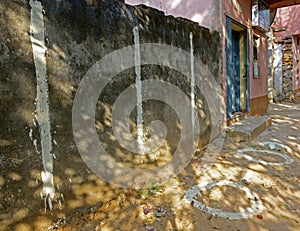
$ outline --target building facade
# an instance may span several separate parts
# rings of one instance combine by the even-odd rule
[[[197,0],[182,1],[180,0],[126,0],[125,2],[131,4],[144,4],[159,9],[168,15],[172,15],[176,17],[184,17],[196,22],[200,25],[219,32],[222,36],[222,58],[223,62],[222,75],[222,81],[224,101],[224,108],[226,120],[229,121],[244,115],[263,115],[267,113],[268,103],[268,45],[266,32],[269,26],[269,2],[265,0],[260,0],[264,6],[264,15],[261,15],[261,5],[259,11],[260,19],[259,23],[267,24],[265,31],[262,25],[254,25],[252,21],[252,11],[253,5],[251,0],[215,0],[211,1]]]
[[[272,69],[270,77],[270,88],[272,88],[269,96],[270,100],[275,101],[288,100],[293,99],[295,93],[300,92],[300,26],[300,5],[295,5],[293,6],[278,8],[272,27],[272,38],[270,46],[270,56],[272,65]]]
[[[247,1],[231,0],[233,1],[223,1],[223,20],[223,58],[224,68],[223,73],[226,84],[226,113],[228,121],[240,115],[249,113],[252,115],[263,115],[267,113],[268,103],[268,93],[267,89],[268,79],[268,52],[266,31],[269,23],[264,15],[261,16],[257,6],[253,6],[251,0]],[[267,5],[264,9],[268,11],[269,9]],[[256,7],[256,12],[251,11]],[[256,16],[256,22],[254,19]],[[263,0],[262,2],[266,4]],[[252,15],[252,13],[257,15]]]

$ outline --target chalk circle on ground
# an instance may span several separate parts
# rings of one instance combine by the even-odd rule
[[[272,141],[266,141],[264,142],[260,142],[259,145],[262,146],[267,146],[272,150],[276,149],[281,148],[285,149],[286,151],[292,153],[292,149],[288,146],[284,144]]]
[[[284,127],[291,126],[295,124],[295,122],[289,121],[285,119],[274,118],[273,117],[272,122],[276,123],[276,126],[280,127]]]
[[[283,153],[273,151],[269,150],[261,150],[250,147],[249,147],[237,151],[237,154],[241,155],[241,156],[250,161],[264,165],[288,165],[292,163],[293,163],[293,159],[292,159],[287,155]],[[254,158],[254,157],[245,153],[246,152],[256,152],[270,155],[274,155],[279,156],[285,159],[285,161],[283,162],[270,162]]]
[[[226,180],[220,180],[218,181],[214,181],[204,182],[193,187],[189,190],[185,190],[185,198],[189,204],[193,202],[193,206],[196,208],[211,214],[215,216],[221,217],[232,220],[250,218],[256,215],[261,213],[265,208],[260,200],[259,200],[257,195],[249,190],[248,188],[238,183],[233,182]],[[211,188],[216,186],[228,186],[232,187],[237,188],[245,192],[251,204],[251,207],[246,208],[239,212],[226,212],[216,208],[211,208],[196,200],[193,198],[197,195],[201,197],[202,195],[200,191],[210,190]]]

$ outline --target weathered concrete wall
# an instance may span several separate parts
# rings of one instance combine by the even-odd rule
[[[52,140],[53,139],[55,197],[53,203],[53,216],[49,212],[49,206],[45,213],[44,202],[40,197],[42,187],[41,170],[39,126],[35,123],[35,106],[36,88],[35,71],[30,36],[30,6],[27,0],[18,1],[0,1],[1,34],[0,43],[3,54],[0,58],[0,76],[1,86],[0,91],[1,109],[0,132],[1,172],[1,210],[5,216],[0,226],[7,230],[13,230],[19,223],[25,223],[33,229],[39,230],[58,218],[62,218],[75,209],[87,205],[92,205],[102,200],[108,200],[117,194],[119,188],[104,181],[89,170],[79,154],[74,141],[72,127],[72,108],[77,88],[83,77],[96,62],[111,52],[134,44],[134,40],[132,31],[135,26],[139,27],[140,43],[162,43],[178,47],[190,52],[190,33],[193,32],[193,44],[195,57],[201,60],[203,74],[209,76],[221,86],[221,42],[219,33],[203,28],[188,20],[166,16],[162,12],[146,7],[135,7],[126,5],[120,1],[100,1],[95,8],[90,1],[79,0],[75,1],[69,0],[63,1],[43,0],[46,42],[47,48],[46,60],[49,89],[49,102]],[[117,75],[112,83],[108,84],[100,96],[96,112],[96,125],[99,137],[107,148],[109,153],[125,165],[130,166],[133,156],[124,157],[123,153],[114,141],[110,124],[112,104],[121,92],[135,82],[135,70],[131,68]],[[168,150],[174,151],[180,137],[180,127],[176,113],[162,102],[146,102],[144,110],[146,124],[154,119],[161,119],[167,127]],[[188,76],[166,67],[156,67],[144,65],[142,69],[142,78],[165,80],[178,87],[190,98],[190,80]],[[200,120],[201,135],[200,145],[206,144],[211,133],[212,120],[206,98],[200,91],[196,90],[196,104]],[[135,122],[135,111],[130,118]],[[222,107],[217,111],[222,114]],[[18,218],[15,214],[22,214]],[[100,134],[105,134],[103,139]]]
[[[50,85],[52,78],[68,80],[77,85],[90,67],[93,64],[109,53],[120,48],[132,45],[134,40],[132,31],[135,25],[140,27],[140,43],[160,43],[174,46],[189,51],[190,49],[190,32],[193,32],[194,48],[194,55],[202,61],[204,65],[207,65],[212,76],[214,76],[216,81],[220,83],[220,68],[221,64],[220,55],[220,39],[218,33],[198,26],[197,24],[182,18],[177,19],[171,16],[166,16],[160,11],[143,6],[139,7],[127,6],[121,2],[107,1],[100,1],[98,9],[95,12],[92,5],[87,4],[83,1],[76,2],[70,1],[62,1],[58,7],[50,1],[43,1],[46,11],[49,12],[49,22],[46,26],[51,48],[48,56],[49,76]],[[180,74],[170,71],[161,67],[149,68],[145,68],[141,70],[147,78],[152,78],[153,72],[160,79],[167,80],[181,88],[188,95],[190,95],[189,89],[190,81],[188,76],[184,77]],[[109,86],[107,93],[110,97],[119,95],[125,88],[134,83],[134,68],[125,74],[120,74],[120,82],[116,82],[116,86]],[[204,132],[208,132],[209,124],[209,117],[201,123]],[[209,116],[209,110],[206,104],[205,112]],[[199,102],[204,100],[200,93]],[[168,118],[166,124],[173,120]],[[156,111],[164,111],[157,108]],[[56,32],[61,30],[61,34]],[[52,34],[56,36],[51,37]]]
[[[132,31],[133,27],[138,25],[140,29],[140,43],[162,43],[179,47],[189,52],[189,38],[190,32],[194,32],[194,43],[195,56],[200,58],[204,64],[209,65],[214,76],[219,79],[218,75],[220,66],[219,53],[219,34],[204,28],[200,27],[195,23],[186,19],[169,16],[165,16],[163,12],[153,9],[141,6],[141,7],[126,6],[120,2],[116,2],[100,1],[99,9],[94,12],[93,5],[85,5],[84,0],[75,3],[67,1],[62,1],[60,6],[57,10],[50,1],[42,1],[46,8],[55,13],[48,16],[52,20],[46,31],[50,34],[56,27],[64,29],[59,33],[55,32],[56,36],[50,43],[56,46],[61,39],[64,43],[60,47],[69,60],[67,61],[76,61],[72,64],[72,74],[68,77],[64,76],[64,79],[72,77],[74,80],[85,72],[74,64],[86,66],[93,60],[88,60],[93,52],[97,57],[93,59],[98,60],[105,55],[112,51],[129,45],[133,45],[133,36]],[[76,39],[70,44],[66,43],[62,36],[71,35]],[[87,53],[86,62],[82,60],[78,60],[77,53],[81,56],[84,52]],[[77,52],[72,54],[69,50],[72,46]],[[87,51],[82,51],[82,49],[85,44]],[[82,6],[78,7],[79,3]],[[56,25],[53,25],[54,21]]]
[[[274,100],[276,101],[281,100],[283,96],[282,95],[282,44],[274,44],[274,63],[273,61],[274,69],[274,91],[275,89],[274,96]]]

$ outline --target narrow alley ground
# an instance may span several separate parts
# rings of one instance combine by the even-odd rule
[[[109,203],[97,204],[93,207],[75,211],[65,219],[57,223],[54,229],[63,230],[163,230],[203,230],[207,231],[212,230],[255,230],[259,231],[266,230],[299,230],[300,224],[300,119],[300,104],[270,104],[269,114],[272,118],[272,126],[265,131],[254,140],[249,143],[242,141],[238,142],[232,138],[226,137],[222,150],[216,160],[204,174],[198,174],[201,163],[202,151],[197,154],[183,173],[173,179],[166,185],[162,185],[153,181],[153,187],[148,190],[122,190]]]

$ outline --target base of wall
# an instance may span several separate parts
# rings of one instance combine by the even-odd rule
[[[299,89],[295,89],[293,92],[293,102],[298,103],[300,103],[300,87]]]
[[[251,99],[250,100],[250,115],[256,116],[260,116],[265,115],[267,114],[268,106],[268,95],[260,97]]]
[[[293,90],[294,95],[295,94],[300,93],[300,88],[298,89]]]
[[[250,113],[245,113],[241,115],[233,118],[231,119],[226,121],[227,126],[229,126],[235,123],[245,119],[250,116]]]

